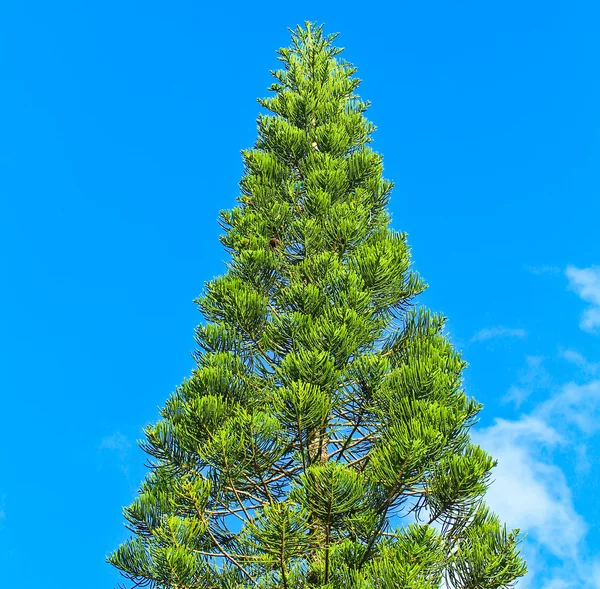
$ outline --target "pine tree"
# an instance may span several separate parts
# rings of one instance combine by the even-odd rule
[[[273,114],[258,117],[258,138],[253,149],[242,152],[245,166],[237,207],[221,213],[222,243],[231,255],[226,274],[208,282],[197,302],[205,320],[197,329],[196,370],[169,398],[156,425],[146,427],[143,448],[153,459],[136,500],[123,511],[133,535],[107,559],[136,585],[179,589],[252,587],[356,589],[500,588],[509,586],[527,570],[519,552],[519,530],[509,532],[482,502],[495,461],[483,450],[470,442],[469,430],[482,406],[463,392],[461,374],[466,364],[444,334],[444,319],[414,302],[426,285],[412,269],[406,235],[392,230],[386,210],[393,184],[382,178],[382,158],[368,146],[375,127],[363,116],[370,103],[359,100],[354,67],[336,57],[341,51],[319,27],[307,22],[292,32],[292,46],[277,51],[284,68],[274,72],[273,96],[258,102]]]

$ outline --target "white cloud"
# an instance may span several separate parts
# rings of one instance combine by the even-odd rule
[[[554,446],[563,442],[562,436],[554,429],[541,420],[530,416],[524,416],[515,421],[499,419],[490,427],[474,433],[473,439],[499,461],[494,474],[495,481],[486,495],[486,501],[502,518],[511,527],[535,534],[537,541],[554,555],[561,558],[574,558],[579,543],[586,533],[584,520],[575,512],[570,492],[563,473],[557,466],[544,462],[539,455],[542,448]]]
[[[501,326],[497,326],[495,327],[485,328],[476,333],[471,340],[471,342],[485,341],[491,339],[501,337],[510,337],[525,338],[527,334],[524,329],[514,328],[508,328]]]
[[[582,299],[595,305],[600,307],[600,266],[592,266],[588,268],[579,269],[573,266],[569,266],[566,270],[566,274],[570,282],[570,285]]]
[[[546,461],[543,457],[546,450],[565,443],[563,436],[541,419],[525,414],[516,420],[497,419],[493,425],[482,430],[473,431],[473,441],[479,444],[499,461],[494,473],[494,480],[486,495],[486,502],[510,528],[519,528],[527,537],[522,549],[528,565],[529,573],[517,583],[519,587],[535,587],[554,589],[571,587],[567,583],[568,576],[549,571],[539,551],[547,552],[573,566],[580,561],[580,548],[587,532],[585,522],[575,509],[571,493],[564,474],[559,467]],[[576,586],[582,586],[580,580]]]
[[[571,451],[576,473],[585,474],[591,467],[587,454],[588,440],[600,430],[600,378],[583,384],[571,382],[565,384],[532,411],[513,420],[498,419],[490,427],[472,432],[472,439],[498,460],[493,482],[486,496],[487,504],[512,528],[519,528],[528,536],[522,548],[530,571],[518,584],[519,588],[566,589],[600,589],[600,560],[588,558],[585,552],[586,522],[576,510],[565,473],[552,459],[553,450],[559,447],[564,451]],[[563,352],[563,357],[582,367],[590,365],[584,357],[572,351]],[[531,376],[541,368],[541,358],[531,356],[528,362]],[[544,553],[550,553],[560,561],[560,565],[550,568],[545,561]]]
[[[580,327],[584,330],[590,332],[596,332],[598,327],[600,327],[600,266],[592,266],[588,268],[577,268],[573,266],[568,266],[565,273],[569,281],[569,287],[578,294],[581,299],[591,304],[591,306],[585,310],[580,320]]]
[[[592,307],[585,310],[580,320],[580,325],[583,330],[588,332],[595,333],[600,325],[600,307]]]
[[[543,418],[550,420],[555,419],[565,427],[569,425],[575,425],[584,434],[590,436],[600,430],[600,380],[594,380],[588,383],[581,385],[571,382],[564,385],[557,394],[540,405],[535,411]]]

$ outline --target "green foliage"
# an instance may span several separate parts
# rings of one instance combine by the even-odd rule
[[[208,282],[197,302],[205,321],[196,329],[196,369],[168,399],[157,423],[146,428],[142,447],[153,459],[150,472],[124,516],[133,535],[107,559],[136,585],[180,589],[211,588],[433,589],[443,586],[459,589],[507,588],[527,570],[518,552],[518,531],[508,532],[482,502],[495,462],[483,449],[470,443],[469,431],[482,407],[462,391],[463,360],[444,334],[444,318],[414,304],[426,285],[412,269],[407,235],[390,230],[386,208],[393,184],[382,178],[382,157],[369,148],[374,127],[364,116],[368,105],[354,93],[360,83],[352,66],[336,58],[340,52],[318,26],[308,23],[292,32],[292,47],[278,51],[283,68],[274,72],[273,96],[259,101],[271,114],[259,116],[255,148],[242,152],[245,167],[237,207],[221,213],[222,243],[232,257],[225,275]]]

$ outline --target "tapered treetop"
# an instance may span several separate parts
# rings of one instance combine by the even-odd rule
[[[278,51],[284,69],[272,72],[274,96],[258,102],[273,114],[259,117],[256,147],[243,153],[245,168],[238,207],[221,213],[222,242],[232,257],[226,274],[209,282],[197,302],[205,320],[197,329],[197,368],[168,400],[156,425],[147,428],[143,448],[155,459],[139,495],[124,512],[133,535],[108,558],[135,584],[183,589],[250,587],[375,589],[451,587],[469,589],[506,587],[527,570],[517,551],[517,531],[509,533],[482,503],[494,462],[484,450],[470,443],[469,430],[482,406],[463,392],[461,374],[465,364],[442,332],[444,319],[415,306],[414,297],[425,289],[422,280],[411,270],[406,235],[391,230],[386,209],[393,183],[383,180],[381,157],[368,147],[374,126],[363,117],[368,105],[354,93],[359,84],[354,68],[335,57],[342,51],[309,22],[292,32],[292,47]]]

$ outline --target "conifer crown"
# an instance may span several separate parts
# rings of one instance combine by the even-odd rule
[[[258,137],[253,149],[242,151],[245,167],[236,208],[221,212],[222,243],[231,256],[226,273],[207,283],[197,303],[205,321],[196,329],[196,370],[170,397],[161,411],[161,420],[146,429],[142,447],[153,459],[149,474],[125,514],[132,536],[107,559],[135,584],[176,589],[254,587],[351,589],[434,588],[478,589],[506,587],[527,571],[518,551],[518,530],[509,532],[482,502],[495,461],[469,438],[469,431],[482,407],[462,390],[464,362],[443,333],[444,318],[414,304],[426,285],[413,270],[405,234],[392,231],[387,206],[393,184],[382,177],[382,158],[369,147],[374,126],[363,116],[369,104],[357,96],[356,68],[337,57],[342,50],[331,45],[337,35],[323,36],[322,27],[308,22],[292,31],[292,45],[277,52],[284,68],[273,72],[273,96],[258,101],[271,114],[258,116]]]

